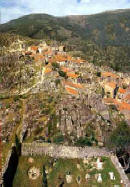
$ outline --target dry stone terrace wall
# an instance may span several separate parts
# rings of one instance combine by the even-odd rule
[[[90,147],[83,147],[85,148],[79,147],[75,147],[59,145],[46,143],[23,143],[22,146],[22,155],[25,156],[34,155],[32,156],[40,155],[44,155],[42,154],[48,155],[52,157],[61,158],[78,158],[91,157],[96,156],[94,157],[102,156],[106,156],[106,157],[110,156],[110,152],[109,152],[104,148]]]

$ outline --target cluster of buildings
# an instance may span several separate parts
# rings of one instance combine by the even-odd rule
[[[56,46],[58,45],[53,46],[49,46],[45,43],[47,42],[44,42],[37,46],[32,46],[28,47],[28,50],[24,52],[24,55],[29,55],[34,58],[35,61],[42,61],[43,63],[43,68],[42,70],[45,75],[49,75],[51,77],[56,77],[57,79],[61,79],[62,84],[64,84],[65,89],[69,94],[78,95],[79,90],[84,87],[80,84],[80,67],[81,69],[84,65],[84,63],[85,61],[80,59],[79,57],[77,58],[71,57],[71,56],[67,54],[65,46]],[[57,63],[60,68],[60,71],[64,72],[67,76],[68,77],[68,81],[64,81],[64,79],[62,79],[56,71],[54,73],[53,68],[53,63]]]
[[[127,121],[130,125],[130,86],[129,88],[130,82],[130,77],[128,76],[124,76],[124,74],[118,73],[118,74],[111,71],[105,71],[99,67],[101,75],[99,79],[94,79],[95,75],[96,70],[97,71],[96,67],[84,60],[83,60],[79,57],[73,57],[69,55],[66,51],[66,50],[65,46],[52,45],[49,46],[45,43],[47,42],[43,42],[37,46],[30,46],[24,54],[29,55],[34,58],[35,61],[43,61],[43,74],[48,76],[54,79],[60,79],[61,82],[63,87],[65,88],[65,92],[69,94],[74,95],[78,97],[83,93],[88,92],[90,95],[92,88],[98,89],[96,88],[99,86],[102,88],[103,102],[108,105],[115,105],[120,112],[124,114]],[[65,79],[58,74],[59,69],[57,67],[54,71],[53,64],[53,63],[57,63],[60,68],[60,71],[64,72],[67,76],[67,79]],[[54,90],[57,86],[53,84],[52,83],[52,79],[51,78],[51,82],[48,82],[48,86],[51,85]],[[89,68],[89,71],[86,71],[86,68]]]
[[[103,89],[104,93],[104,99],[105,104],[110,105],[115,105],[118,110],[123,114],[124,114],[126,121],[127,119],[128,124],[130,124],[130,77],[126,76],[127,77],[119,75],[118,75],[112,72],[102,72],[101,75],[101,81],[100,83]]]

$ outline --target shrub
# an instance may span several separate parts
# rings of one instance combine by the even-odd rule
[[[98,72],[95,74],[99,77],[101,77],[101,72]]]
[[[76,145],[81,146],[92,146],[92,144],[91,140],[87,137],[81,137],[77,140]]]
[[[35,136],[36,135],[42,132],[43,128],[44,127],[37,127],[35,131],[34,132]]]
[[[20,98],[20,96],[18,95],[14,97],[14,100],[15,102],[19,100]]]
[[[66,72],[60,71],[58,72],[61,77],[67,78],[67,76]]]
[[[53,62],[52,65],[54,71],[59,68],[59,64],[55,62]]]
[[[62,143],[64,140],[64,136],[63,135],[59,135],[53,138],[53,142],[59,144],[57,143]]]
[[[60,79],[56,79],[55,82],[55,83],[57,87],[60,83]]]

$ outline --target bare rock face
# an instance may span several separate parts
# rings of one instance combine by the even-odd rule
[[[87,105],[82,102],[82,98],[81,100],[77,99],[73,99],[65,98],[59,102],[56,108],[57,114],[60,114],[60,120],[59,127],[63,133],[64,130],[64,133],[71,134],[73,132],[78,138],[85,135],[85,127],[83,127],[85,124],[91,120],[93,116],[91,111],[88,107]]]

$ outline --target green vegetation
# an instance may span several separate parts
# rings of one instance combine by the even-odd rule
[[[130,71],[130,52],[129,54],[130,48],[129,36],[130,28],[130,18],[129,20],[130,10],[125,9],[127,10],[107,12],[93,15],[85,16],[71,16],[59,18],[55,17],[45,14],[33,14],[26,16],[24,16],[18,19],[5,24],[1,25],[0,31],[3,33],[5,32],[9,32],[14,34],[18,34],[23,36],[27,36],[34,39],[45,39],[49,41],[54,40],[61,42],[68,46],[68,50],[79,51],[82,57],[83,58],[88,60],[96,65],[106,65],[112,68],[117,71]],[[29,45],[38,41],[36,40],[32,40],[27,39]],[[6,44],[6,40],[1,39],[1,46],[5,46],[3,45]]]
[[[60,83],[60,79],[56,79],[55,82],[57,87]]]
[[[65,187],[71,186],[78,187],[79,185],[77,182],[78,179],[80,179],[80,186],[82,187],[86,186],[90,187],[95,185],[97,187],[103,186],[101,187],[111,186],[115,185],[115,184],[120,186],[120,177],[117,171],[114,167],[112,163],[109,158],[103,157],[101,158],[103,162],[103,170],[99,171],[98,170],[93,168],[92,163],[97,161],[95,157],[93,160],[93,158],[89,160],[89,164],[84,164],[82,159],[58,159],[54,160],[53,158],[42,156],[33,157],[34,161],[33,163],[29,163],[28,158],[30,157],[22,157],[24,156],[20,157],[18,166],[14,180],[13,185],[13,187],[18,187],[16,186],[23,187],[21,186],[28,187],[28,186],[35,187],[39,187],[43,185],[44,183],[44,186],[58,186],[63,183]],[[30,180],[28,176],[28,171],[30,167],[31,167],[34,166],[39,169],[40,169],[40,176],[35,180]],[[95,178],[95,174],[99,174],[97,173],[101,173],[103,181],[102,184],[97,183],[97,181]],[[67,184],[66,179],[66,175],[68,174],[72,175],[72,180],[71,184]],[[109,172],[113,172],[115,177],[115,181],[111,181],[109,176]],[[85,176],[87,173],[90,174],[90,179],[86,182]],[[77,164],[81,167],[78,170]],[[45,170],[48,171],[46,175]]]
[[[77,140],[76,145],[79,146],[92,146],[92,144],[91,140],[87,137],[81,137]]]
[[[53,62],[52,65],[54,71],[55,71],[60,68],[59,64],[57,62]]]
[[[53,142],[59,144],[59,143],[63,143],[64,141],[64,136],[61,134],[56,135],[53,139]]]
[[[3,32],[7,32],[16,33],[20,35],[38,39],[43,39],[43,37],[47,39],[53,39],[61,41],[65,41],[67,39],[74,41],[75,38],[77,43],[78,43],[78,39],[95,42],[96,44],[103,45],[119,45],[129,46],[129,30],[126,29],[129,28],[130,24],[129,17],[130,10],[128,9],[120,11],[101,13],[99,14],[87,16],[71,16],[60,18],[59,18],[45,14],[33,14],[26,16],[24,16],[16,20],[12,20],[11,22],[1,25],[0,31]],[[34,21],[35,18],[35,23]]]
[[[123,149],[127,149],[127,148],[130,144],[130,128],[127,124],[127,123],[123,121],[119,123],[116,128],[112,133],[110,137],[108,142],[108,146],[116,151]]]
[[[85,125],[86,129],[86,135],[84,137],[80,137],[76,142],[75,145],[80,146],[89,146],[96,145],[98,143],[95,137],[95,130],[94,132],[95,128],[94,125],[92,123],[88,123]]]
[[[101,72],[98,72],[95,74],[99,77],[101,77]]]
[[[122,164],[123,167],[126,172],[129,168],[129,153],[130,137],[130,128],[126,122],[125,121],[121,121],[117,126],[115,130],[114,130],[110,136],[108,141],[107,144],[108,148],[114,151]]]
[[[59,72],[58,72],[60,76],[65,78],[66,80],[67,76],[66,72],[64,72],[60,70]]]

